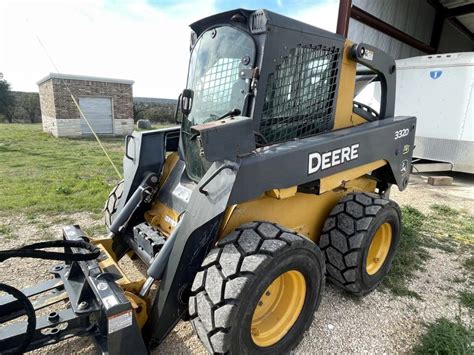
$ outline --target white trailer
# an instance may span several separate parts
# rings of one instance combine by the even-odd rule
[[[474,174],[474,51],[464,53],[439,54],[396,60],[397,72],[397,89],[395,115],[413,115],[417,117],[417,125],[415,142],[414,157],[435,162],[448,164],[438,164],[437,167],[449,167],[441,170],[450,170]]]

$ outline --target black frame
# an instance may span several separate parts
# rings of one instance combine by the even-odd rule
[[[33,338],[26,351],[29,351],[62,341],[73,336],[93,336],[99,349],[102,354],[148,354],[144,341],[130,302],[126,297],[123,290],[115,283],[115,278],[113,274],[101,271],[97,260],[89,260],[56,265],[51,270],[53,279],[22,290],[23,294],[29,297],[41,295],[33,304],[35,310],[56,304],[65,300],[70,301],[70,307],[56,312],[52,312],[48,315],[37,318]],[[0,350],[15,349],[23,340],[25,330],[25,322],[13,322],[0,330]],[[15,299],[8,295],[0,298],[0,317],[3,322],[16,318],[22,311]],[[71,225],[63,228],[63,239],[68,240],[83,240],[88,239],[78,226]],[[111,320],[125,314],[129,320],[112,331],[109,327]],[[83,249],[72,248],[65,251],[71,253],[86,253]]]
[[[247,111],[241,114],[252,118],[254,131],[259,133],[269,75],[274,72],[282,59],[290,54],[290,50],[298,46],[317,45],[336,48],[340,53],[337,63],[337,73],[335,93],[338,89],[339,73],[342,61],[342,52],[345,39],[341,36],[278,14],[267,10],[260,10],[254,11],[242,9],[237,9],[205,18],[190,25],[198,37],[204,32],[212,28],[220,26],[229,26],[236,27],[249,33],[254,39],[257,45],[257,58],[255,64],[258,69],[258,80],[254,92],[258,92],[258,95],[251,96]],[[327,127],[328,132],[333,126],[335,110],[332,114],[332,122]],[[337,104],[337,95],[334,95],[334,108]]]

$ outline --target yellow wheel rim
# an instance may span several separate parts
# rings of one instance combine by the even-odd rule
[[[392,239],[392,226],[388,223],[383,223],[378,229],[371,242],[367,256],[366,263],[366,270],[369,275],[372,275],[378,272],[381,267],[384,263],[387,256],[390,250],[391,243]]]
[[[282,274],[273,281],[263,293],[254,311],[251,326],[251,332],[252,338],[255,344],[261,347],[268,347],[278,342],[287,334],[298,318],[300,314],[304,304],[306,293],[306,284],[305,279],[302,273],[296,270],[292,270]]]

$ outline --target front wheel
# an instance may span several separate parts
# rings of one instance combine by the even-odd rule
[[[324,259],[318,247],[311,241],[278,225],[264,222],[256,222],[242,226],[221,240],[205,259],[202,265],[202,270],[196,275],[189,303],[189,311],[195,331],[209,352],[229,353],[280,353],[289,351],[298,343],[309,326],[320,301],[324,278]]]

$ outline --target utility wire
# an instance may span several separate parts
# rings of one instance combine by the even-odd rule
[[[84,120],[93,134],[98,143],[101,148],[117,174],[120,180],[123,178],[120,172],[114,163],[103,145],[98,136],[92,127],[89,121],[86,117],[82,111],[73,94],[71,90],[65,81],[64,78],[60,78],[63,84],[66,88],[70,95],[81,116]],[[55,63],[49,53],[47,49],[37,34],[35,34],[36,38],[43,49],[46,55],[57,73],[61,74]]]

